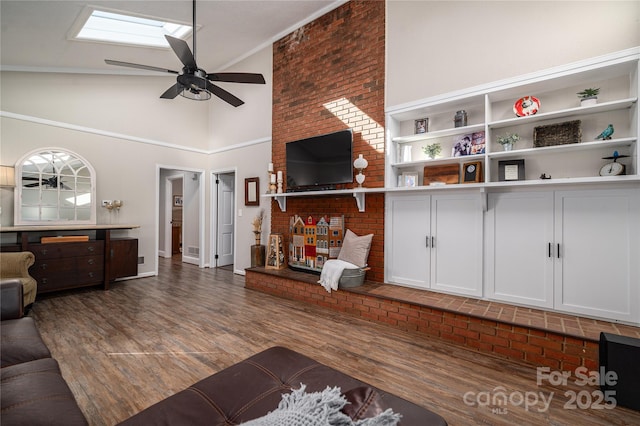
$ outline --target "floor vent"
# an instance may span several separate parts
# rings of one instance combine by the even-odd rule
[[[187,254],[191,256],[199,256],[199,248],[197,247],[189,246],[187,249]]]

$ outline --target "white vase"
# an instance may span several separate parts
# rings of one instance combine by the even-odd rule
[[[412,147],[411,145],[407,145],[402,148],[402,161],[405,162],[411,162],[412,160]]]
[[[597,103],[597,97],[593,97],[589,98],[581,99],[581,106],[585,106],[596,105]]]
[[[513,147],[513,144],[505,144],[503,145],[504,151],[511,151]]]

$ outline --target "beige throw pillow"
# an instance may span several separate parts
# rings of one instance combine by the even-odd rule
[[[364,236],[358,236],[350,230],[347,230],[343,242],[341,250],[338,256],[338,260],[340,260],[354,264],[360,267],[365,267],[367,264],[367,260],[370,249],[373,234],[369,234]]]

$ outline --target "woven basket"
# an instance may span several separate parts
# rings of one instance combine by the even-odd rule
[[[566,144],[578,143],[581,142],[582,133],[581,130],[581,120],[576,120],[567,122],[549,125],[535,127],[533,137],[534,143],[534,147],[542,147]]]

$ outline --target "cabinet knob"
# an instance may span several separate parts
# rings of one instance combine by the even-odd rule
[[[95,262],[95,260],[93,259],[89,259],[87,262],[88,264],[93,265]]]
[[[44,270],[46,270],[48,266],[46,263],[42,263],[44,264],[41,264],[40,268]]]
[[[96,249],[92,246],[89,246],[87,247],[88,251],[92,252]]]
[[[48,251],[47,249],[43,249],[42,251],[41,249],[41,253],[44,255],[46,255]]]
[[[41,278],[41,284],[46,284],[47,282],[47,278]]]
[[[93,278],[94,277],[94,273],[93,272],[89,272],[88,274],[90,278]]]

